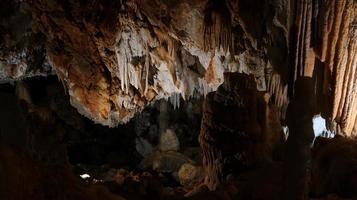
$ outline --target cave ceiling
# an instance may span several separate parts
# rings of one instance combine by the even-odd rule
[[[186,100],[215,90],[222,84],[224,72],[239,72],[254,75],[258,90],[268,92],[270,96],[270,102],[279,108],[278,114],[283,122],[289,99],[294,96],[294,82],[300,77],[311,77],[314,81],[314,92],[317,98],[316,114],[321,114],[335,124],[341,132],[347,135],[356,135],[357,121],[357,4],[355,0],[332,0],[328,1],[314,0],[299,1],[287,0],[229,0],[225,1],[213,0],[128,0],[114,1],[36,0],[14,1],[1,1],[0,40],[0,82],[15,81],[35,76],[57,75],[70,98],[71,104],[83,115],[100,124],[112,127],[128,122],[133,116],[158,99],[168,99],[178,106],[180,99]]]

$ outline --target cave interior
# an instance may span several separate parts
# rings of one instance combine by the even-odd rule
[[[0,199],[7,200],[177,200],[185,199],[226,200],[357,200],[357,0],[79,0],[0,0]]]

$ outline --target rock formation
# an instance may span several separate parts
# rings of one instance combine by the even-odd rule
[[[311,192],[316,196],[322,196],[332,192],[346,198],[355,197],[357,184],[356,171],[356,146],[357,145],[356,140],[349,140],[343,137],[339,136],[331,139],[323,138],[318,138],[314,146],[312,156],[313,154],[313,160],[311,170],[312,170],[311,187]]]
[[[151,102],[161,98],[187,99],[197,94],[205,94],[216,89],[223,82],[223,71],[237,71],[254,74],[257,81],[259,90],[269,91],[273,101],[280,109],[282,119],[284,119],[288,101],[288,86],[293,89],[294,80],[301,76],[315,77],[322,107],[321,110],[330,120],[338,123],[344,134],[353,135],[356,117],[352,110],[356,109],[355,96],[355,65],[356,6],[354,0],[308,1],[279,1],[259,3],[245,0],[235,1],[196,0],[175,2],[135,0],[106,2],[44,1],[27,0],[22,3],[15,1],[6,6],[13,10],[4,13],[2,24],[2,49],[2,80],[10,80],[34,75],[52,73],[50,68],[53,68],[66,87],[71,98],[71,103],[82,114],[101,124],[111,126],[126,122]],[[24,23],[26,17],[27,29],[16,22]]]
[[[284,176],[285,180],[284,187],[283,199],[308,199],[309,189],[308,185],[309,181],[309,165],[311,161],[311,152],[310,148],[314,138],[314,134],[312,120],[313,117],[316,113],[316,98],[313,89],[313,78],[305,77],[303,78],[297,78],[294,90],[295,93],[293,98],[290,102],[287,111],[287,122],[289,129],[289,136],[286,142],[285,156],[284,161]]]
[[[206,183],[210,189],[215,189],[226,177],[229,173],[236,173],[267,160],[271,160],[274,148],[282,141],[282,131],[279,127],[279,119],[271,116],[269,106],[261,94],[257,91],[254,77],[242,74],[232,74],[226,73],[224,83],[214,92],[209,93],[206,98],[204,104],[203,114],[200,137],[200,144],[203,151],[203,164],[207,174]]]
[[[296,1],[294,5],[295,9],[294,15],[294,21],[291,30],[291,54],[293,66],[291,77],[295,80],[301,76],[313,77],[315,80],[316,93],[321,103],[320,110],[324,115],[332,121],[336,121],[340,127],[341,133],[350,136],[355,134],[354,127],[356,123],[356,102],[356,92],[355,87],[357,78],[356,75],[356,52],[355,48],[356,38],[356,28],[357,10],[356,2],[352,0],[334,1],[316,1],[309,0],[305,1]]]
[[[244,39],[237,44],[233,45],[235,40],[245,35],[241,27],[253,32],[246,35],[257,34],[237,16],[238,8],[234,2],[206,1],[184,1],[180,2],[150,1],[122,1],[106,3],[102,2],[59,2],[33,1],[29,0],[22,4],[27,14],[32,16],[31,34],[42,34],[43,42],[46,50],[45,55],[46,60],[54,69],[68,91],[71,98],[71,103],[82,114],[103,125],[114,126],[120,123],[127,122],[137,112],[142,110],[144,106],[159,98],[187,99],[198,94],[206,94],[210,91],[214,90],[223,82],[223,71],[241,71],[254,74],[259,82],[258,86],[262,90],[266,90],[268,83],[272,92],[279,93],[276,101],[280,104],[286,104],[286,98],[279,97],[286,95],[286,87],[279,85],[280,78],[272,78],[270,82],[266,80],[270,75],[265,76],[265,69],[272,68],[269,62],[275,65],[277,61],[269,61],[264,57],[263,50],[267,47],[258,48],[255,38]],[[259,30],[259,41],[269,37],[263,30]],[[8,63],[11,57],[4,54],[3,59]],[[275,37],[270,40],[282,40],[282,38]],[[259,16],[258,20],[263,20],[263,16]],[[265,15],[271,14],[270,9]],[[280,29],[272,25],[274,29]],[[260,65],[265,67],[255,67]]]

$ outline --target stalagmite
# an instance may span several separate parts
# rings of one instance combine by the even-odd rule
[[[295,84],[295,94],[287,109],[287,124],[289,128],[289,136],[287,140],[286,152],[284,166],[285,164],[284,178],[285,176],[283,199],[298,199],[302,200],[308,198],[309,165],[311,161],[311,156],[310,147],[314,138],[314,134],[312,121],[313,117],[316,113],[316,97],[313,88],[313,79],[308,77],[298,78]]]
[[[201,147],[203,151],[203,165],[206,171],[206,175],[205,184],[213,191],[219,184],[225,180],[227,175],[231,173],[240,173],[247,167],[252,166],[262,161],[271,159],[273,149],[281,140],[283,136],[279,124],[276,128],[276,123],[280,124],[278,117],[273,116],[273,109],[268,108],[267,101],[259,93],[256,88],[256,84],[253,77],[248,75],[236,73],[225,73],[225,81],[215,92],[211,92],[206,96],[203,109],[203,116],[201,124],[201,130],[199,139]]]

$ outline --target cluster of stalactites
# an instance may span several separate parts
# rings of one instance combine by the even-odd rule
[[[201,63],[191,63],[198,61],[193,61],[193,57],[177,40],[158,29],[154,29],[155,35],[152,35],[148,29],[143,28],[137,29],[127,26],[124,30],[118,33],[117,42],[114,47],[116,64],[110,67],[112,75],[120,80],[119,89],[123,95],[130,95],[132,89],[136,91],[141,95],[145,97],[151,94],[147,91],[154,91],[153,97],[146,97],[149,101],[163,98],[169,100],[176,109],[180,106],[180,98],[186,99],[197,96],[197,94],[206,94],[212,90],[212,85],[209,84],[202,75],[195,72],[189,68],[188,64],[199,65]],[[185,53],[186,58],[181,55]],[[121,105],[125,107],[124,102]],[[191,59],[189,61],[183,59]]]
[[[229,9],[227,8],[226,1],[216,0],[208,1],[205,9],[204,24],[204,47],[205,51],[209,51],[213,49],[220,49],[222,48],[225,53],[229,51],[233,52],[233,38],[231,25],[232,27],[231,20],[231,15]]]

